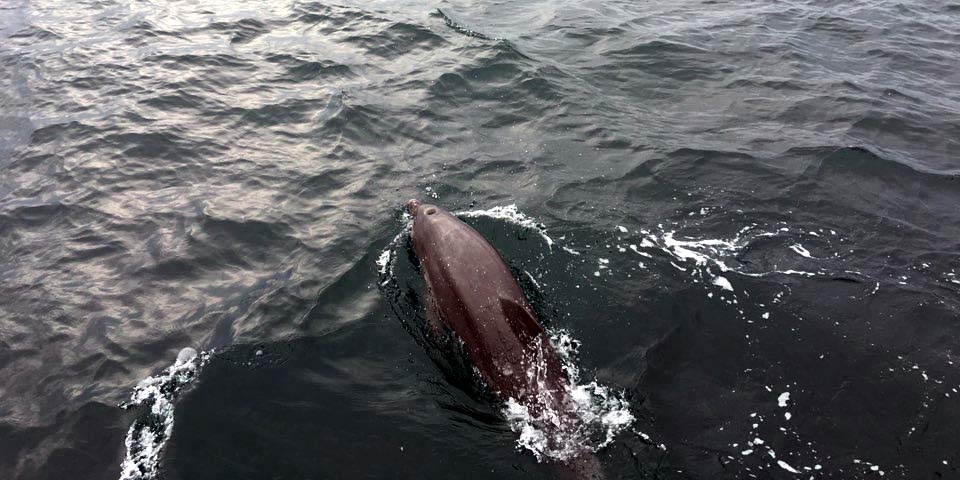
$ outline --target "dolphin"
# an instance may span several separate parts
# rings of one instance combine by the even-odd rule
[[[495,248],[479,233],[452,214],[437,206],[410,199],[406,206],[414,219],[411,236],[413,246],[426,286],[426,315],[429,329],[437,334],[450,331],[460,340],[464,351],[483,381],[500,400],[522,406],[535,419],[539,419],[538,430],[549,432],[547,442],[562,440],[564,433],[575,432],[582,426],[582,420],[574,413],[568,379],[559,356],[510,269]],[[559,465],[563,477],[582,479],[605,479],[598,461],[590,450],[581,446],[566,460],[551,463]]]

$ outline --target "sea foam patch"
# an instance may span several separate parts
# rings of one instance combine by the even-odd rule
[[[174,364],[159,374],[142,380],[135,388],[129,401],[120,406],[125,409],[144,407],[148,409],[131,425],[125,440],[126,456],[121,466],[120,480],[147,480],[156,478],[158,465],[163,448],[173,432],[174,420],[174,401],[184,387],[194,380],[202,367],[209,359],[212,352],[198,352],[191,348],[184,348],[179,354]]]
[[[594,452],[612,443],[618,434],[629,428],[635,421],[628,402],[624,399],[622,393],[593,381],[581,384],[580,370],[575,359],[580,344],[566,331],[557,331],[550,334],[550,341],[559,355],[568,378],[566,388],[569,400],[562,412],[549,408],[541,412],[531,412],[527,407],[513,399],[507,399],[503,412],[512,429],[518,436],[517,445],[532,452],[539,461],[564,461],[573,459],[587,451]],[[544,365],[533,365],[529,374],[534,377],[537,371],[545,369]],[[544,401],[544,405],[551,405],[550,401]]]
[[[788,269],[763,272],[750,272],[728,263],[756,240],[765,237],[775,237],[791,230],[787,228],[781,228],[776,231],[764,231],[753,223],[742,228],[731,238],[702,238],[680,237],[675,230],[666,230],[662,224],[658,226],[661,233],[653,233],[645,230],[641,231],[644,235],[640,247],[657,248],[683,264],[692,264],[695,268],[690,271],[695,280],[706,280],[724,289],[729,289],[730,282],[721,275],[728,272],[751,277],[761,277],[775,274],[788,275],[811,276],[822,275],[822,271],[813,272]],[[794,244],[789,248],[804,258],[814,258],[799,244]],[[685,267],[679,269],[686,271]]]

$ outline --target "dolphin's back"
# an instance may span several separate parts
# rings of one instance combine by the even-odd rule
[[[571,407],[566,377],[559,358],[510,269],[496,250],[484,237],[453,215],[435,206],[410,202],[414,223],[411,235],[428,291],[428,318],[442,322],[457,335],[486,384],[504,400],[514,399],[527,408],[531,417],[547,419],[539,428],[553,429],[556,436],[576,429],[579,421]],[[575,457],[554,463],[561,478],[582,479],[604,479],[599,462],[588,448]]]
[[[418,215],[413,228],[413,242],[433,304],[442,320],[462,340],[468,354],[489,386],[506,398],[522,398],[530,393],[527,371],[541,363],[551,387],[558,387],[563,377],[559,362],[534,312],[509,268],[497,251],[484,237],[453,215],[438,208],[430,216]]]

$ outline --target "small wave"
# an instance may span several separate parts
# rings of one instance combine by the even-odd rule
[[[500,40],[468,28],[455,21],[448,15],[440,9],[436,9],[436,14],[443,19],[447,27],[463,35],[484,40]]]
[[[447,40],[423,26],[415,24],[402,22],[384,22],[385,27],[379,30],[373,29],[365,29],[362,33],[358,33],[345,37],[342,41],[347,44],[363,49],[366,53],[386,59],[394,59],[405,55],[431,51],[447,44]]]
[[[147,480],[156,478],[160,455],[173,430],[174,401],[184,387],[193,381],[202,367],[210,358],[212,351],[199,353],[191,348],[184,348],[178,355],[177,360],[161,374],[149,377],[143,380],[136,386],[129,402],[121,404],[121,408],[148,407],[148,411],[135,421],[128,431],[125,441],[127,453],[121,467],[120,480]]]
[[[539,234],[547,244],[551,251],[554,241],[548,234],[545,226],[519,211],[515,204],[494,207],[486,210],[476,210],[456,212],[455,215],[464,218],[469,218],[484,217],[496,219],[505,220],[516,225],[533,231]]]

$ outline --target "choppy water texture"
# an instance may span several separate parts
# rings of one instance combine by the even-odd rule
[[[636,422],[598,454],[610,478],[960,478],[960,74],[960,4],[943,1],[756,1],[294,2],[8,0],[0,5],[0,478],[45,479],[137,477],[125,459],[151,457],[145,441],[164,440],[154,472],[164,478],[550,478],[554,473],[521,447],[498,405],[440,369],[414,333],[417,299],[381,281],[377,261],[393,250],[393,286],[415,281],[398,206],[416,196],[462,211],[511,205],[545,229],[490,215],[466,218],[505,254],[551,329],[577,339],[580,377],[621,392]],[[183,347],[210,353],[174,364]]]

